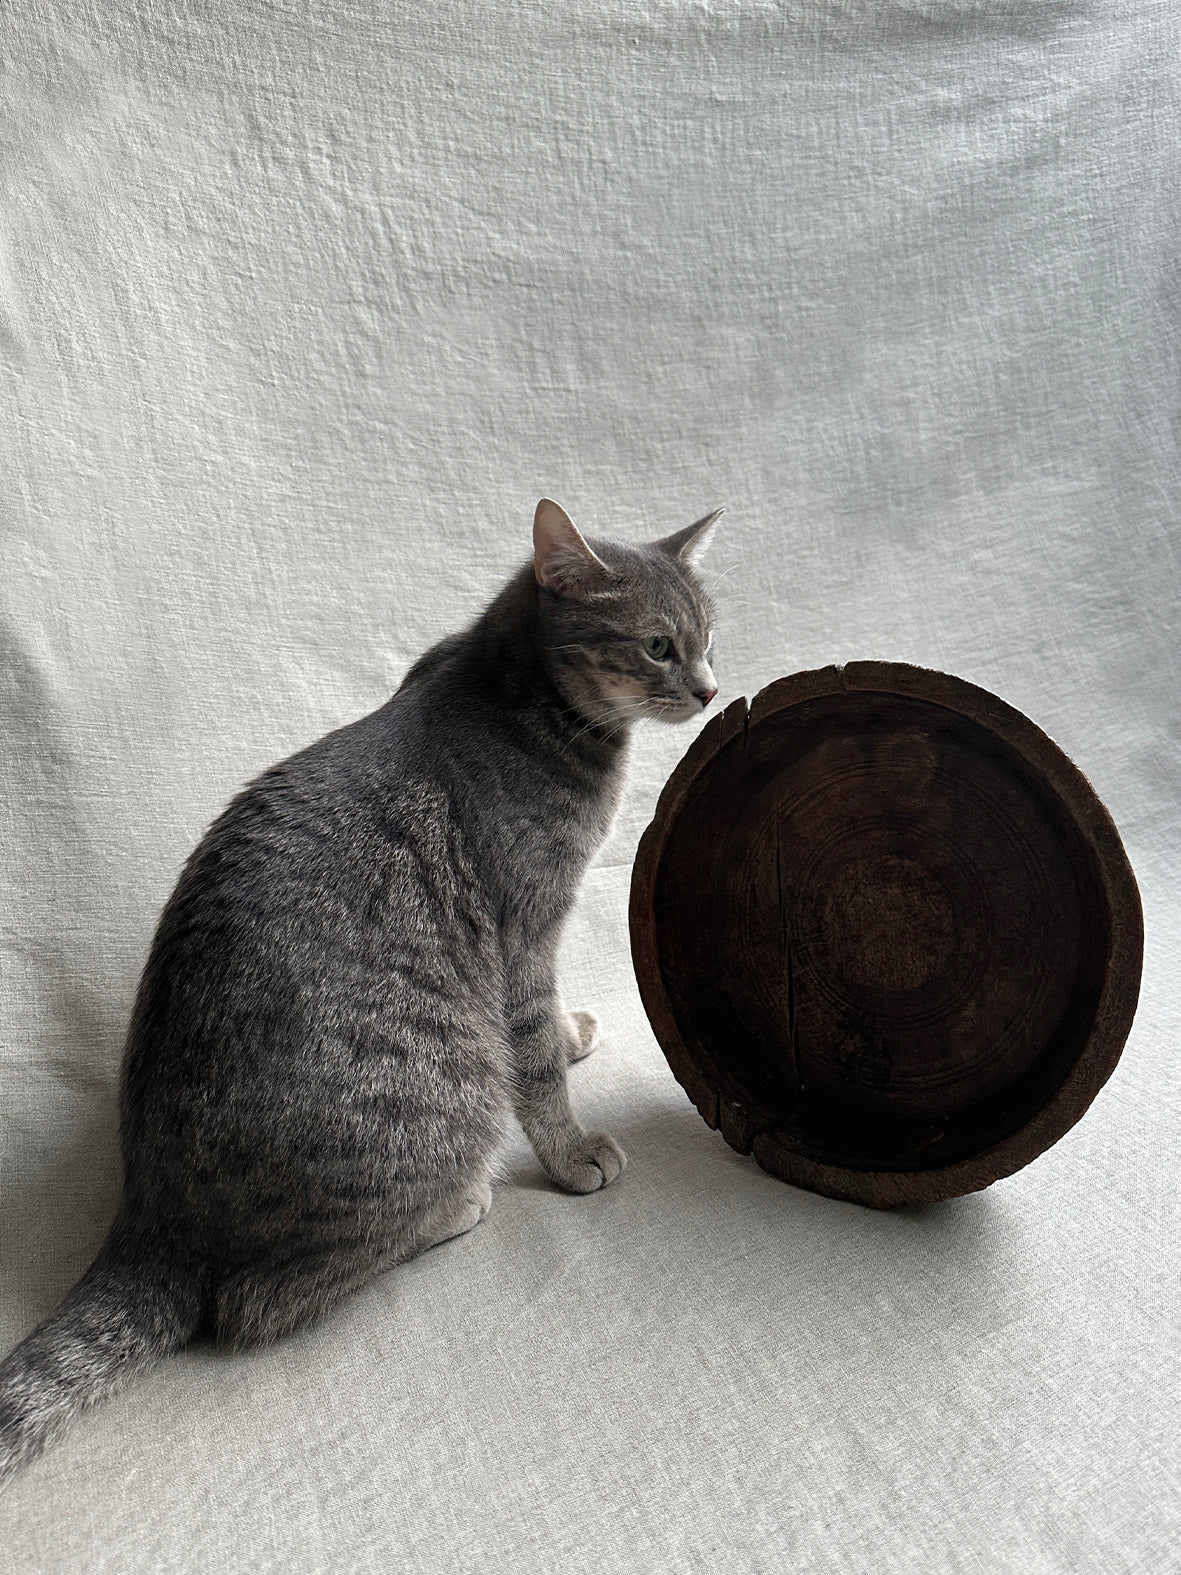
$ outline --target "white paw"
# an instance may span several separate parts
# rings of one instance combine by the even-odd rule
[[[590,1054],[597,1046],[601,1038],[599,1019],[594,1012],[587,1010],[574,1010],[567,1015],[572,1028],[572,1040],[569,1057],[572,1062],[579,1060]]]
[[[476,1212],[475,1223],[479,1223],[490,1214],[492,1203],[492,1190],[489,1180],[484,1180],[471,1190],[468,1196],[467,1202],[470,1208],[474,1208]]]

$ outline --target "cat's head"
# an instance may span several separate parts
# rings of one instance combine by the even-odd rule
[[[543,498],[536,509],[534,528],[534,573],[538,586],[543,661],[562,694],[584,717],[612,730],[645,716],[673,723],[699,714],[718,692],[710,662],[714,609],[691,563],[704,547],[721,509],[665,539],[637,546],[583,537],[561,506]]]

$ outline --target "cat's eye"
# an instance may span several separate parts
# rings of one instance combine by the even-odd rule
[[[659,635],[652,635],[642,640],[642,647],[645,653],[654,660],[663,660],[667,655],[669,650],[670,642],[667,637]]]

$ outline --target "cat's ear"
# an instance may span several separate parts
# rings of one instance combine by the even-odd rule
[[[536,507],[533,532],[534,550],[534,574],[539,585],[559,595],[577,599],[584,597],[612,578],[611,572],[588,545],[564,509],[551,499],[542,498]]]
[[[658,546],[670,555],[682,562],[694,562],[704,551],[712,538],[714,526],[726,509],[719,508],[689,526],[658,542]]]

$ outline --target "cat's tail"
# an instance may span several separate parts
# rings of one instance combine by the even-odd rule
[[[0,1485],[57,1438],[81,1412],[110,1395],[188,1342],[201,1322],[202,1300],[195,1287],[169,1270],[160,1256],[117,1221],[98,1257],[59,1306],[0,1365]]]

